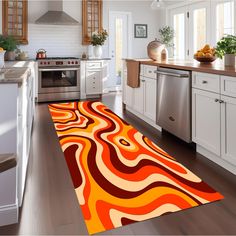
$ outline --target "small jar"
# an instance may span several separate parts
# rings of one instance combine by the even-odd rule
[[[161,60],[163,61],[167,61],[168,59],[168,49],[167,51],[166,47],[162,50],[161,55]]]

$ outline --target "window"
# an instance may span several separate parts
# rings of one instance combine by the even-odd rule
[[[193,11],[193,44],[194,52],[195,52],[200,49],[207,43],[206,40],[206,8],[200,8],[202,9],[197,9]]]
[[[183,13],[179,13],[181,14],[175,14],[173,17],[174,24],[173,27],[175,32],[174,43],[174,57],[180,59],[184,59],[185,57],[185,14]]]
[[[217,4],[216,9],[216,41],[220,40],[225,34],[234,34],[234,2],[232,1],[228,1],[230,2],[226,2]]]

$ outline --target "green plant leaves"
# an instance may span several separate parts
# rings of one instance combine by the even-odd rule
[[[225,54],[236,54],[236,36],[232,35],[225,35],[221,40],[217,42],[216,51],[217,58],[218,57],[222,59]]]

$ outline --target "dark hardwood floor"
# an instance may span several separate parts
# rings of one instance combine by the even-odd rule
[[[67,166],[46,104],[37,104],[32,139],[31,153],[29,162],[27,179],[23,206],[20,215],[20,223],[4,227],[0,227],[0,234],[10,234],[17,235],[21,234],[32,235],[48,234],[53,235],[88,235],[87,231],[83,218],[80,207],[78,203]],[[151,127],[130,113],[122,111],[121,94],[108,94],[103,96],[102,101],[111,109],[156,143],[201,178],[212,187],[222,193],[226,197],[221,201],[215,202],[198,207],[159,217],[101,233],[101,235],[231,235],[236,234],[236,176],[232,174],[200,155],[195,153],[194,148],[168,134],[162,134]]]

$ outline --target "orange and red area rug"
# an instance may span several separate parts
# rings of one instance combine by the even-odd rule
[[[89,233],[92,234],[111,229],[134,222],[141,221],[155,217],[212,202],[224,198],[221,194],[217,192],[159,147],[115,114],[100,102],[84,101],[86,102],[74,102],[48,105],[62,149],[71,175],[78,200],[80,204]]]

